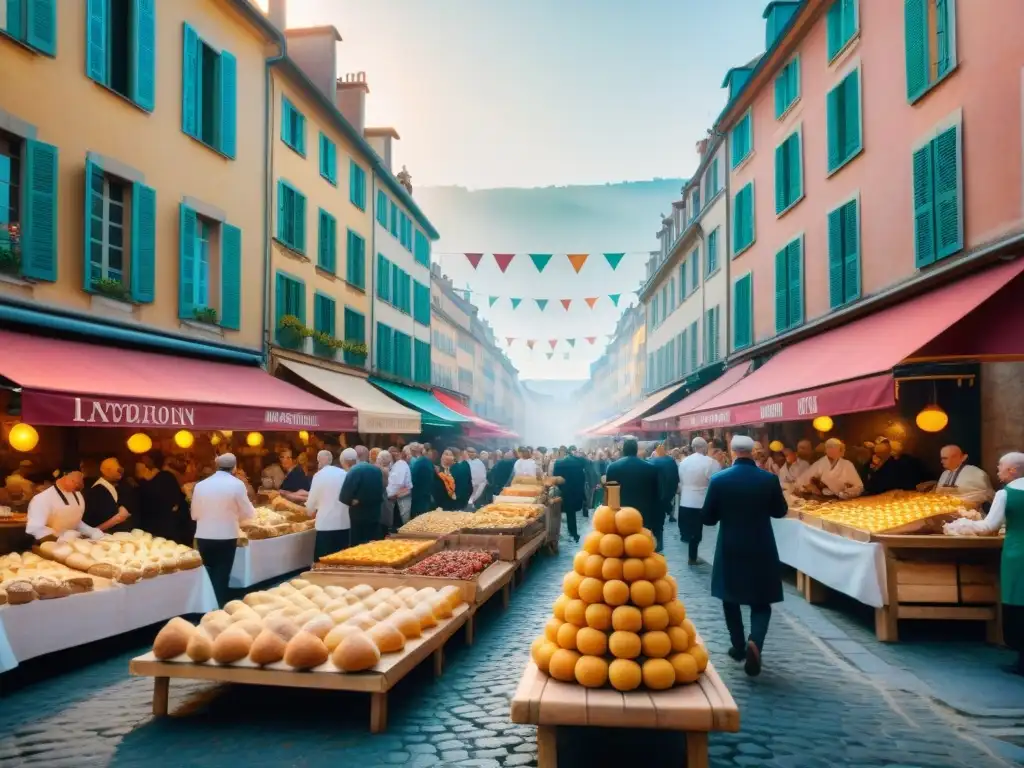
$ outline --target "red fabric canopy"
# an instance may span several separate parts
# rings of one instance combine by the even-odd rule
[[[895,403],[892,368],[915,353],[1004,288],[1011,291],[1010,283],[1020,287],[1019,275],[1024,271],[1024,258],[965,277],[955,282],[785,348],[754,372],[708,402],[681,417],[682,428],[724,427],[738,424],[796,420],[889,407]]]
[[[620,416],[603,426],[595,430],[593,434],[601,436],[611,436],[623,432],[638,431],[652,428],[641,421],[642,417],[656,408],[672,395],[679,391],[681,384],[675,384],[664,388],[648,396],[638,404]]]
[[[481,437],[506,438],[517,438],[517,434],[504,428],[497,424],[477,416],[463,403],[456,398],[438,389],[434,389],[433,394],[442,404],[459,414],[472,420],[473,426],[469,431],[472,436]]]
[[[751,363],[744,363],[728,370],[719,377],[705,386],[687,396],[682,400],[665,410],[643,419],[644,428],[652,430],[672,430],[682,425],[679,416],[695,410],[736,384],[749,372],[751,367]]]
[[[0,331],[0,374],[22,387],[22,417],[29,424],[61,426],[129,427],[291,431],[302,429],[353,431],[357,428],[356,410],[321,399],[272,376],[260,368],[192,359],[148,352]]]

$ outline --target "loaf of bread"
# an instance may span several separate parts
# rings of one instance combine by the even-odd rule
[[[325,663],[329,656],[328,650],[320,638],[306,631],[299,631],[287,644],[283,660],[289,666],[297,670],[304,670],[313,668]]]
[[[190,640],[197,630],[191,623],[179,617],[174,617],[159,632],[154,640],[153,649],[154,656],[161,660],[172,659],[185,653]]]
[[[105,563],[98,563],[91,566],[86,571],[91,575],[109,579],[116,579],[119,574],[119,569],[112,565]]]
[[[77,577],[71,577],[64,580],[71,591],[71,594],[77,594],[94,590],[94,582],[92,578],[88,576],[81,576]]]
[[[78,552],[72,552],[63,560],[64,564],[71,568],[85,572],[88,572],[92,567],[97,565],[96,561],[88,555],[85,555]]]
[[[31,582],[24,580],[18,580],[7,583],[5,588],[7,595],[9,605],[19,605],[28,603],[33,601],[38,597]]]
[[[346,672],[356,672],[370,669],[380,662],[380,651],[372,639],[364,633],[360,632],[344,639],[335,649],[331,657],[334,664],[339,670]]]
[[[191,637],[188,642],[186,649],[187,656],[195,663],[204,663],[208,661],[212,658],[212,653],[213,641],[204,628],[199,628]]]
[[[278,662],[284,658],[287,643],[281,635],[269,629],[263,629],[255,638],[249,652],[249,660],[261,666]]]
[[[238,626],[232,625],[219,634],[213,642],[212,655],[213,660],[220,664],[231,664],[247,657],[253,642],[251,635]]]

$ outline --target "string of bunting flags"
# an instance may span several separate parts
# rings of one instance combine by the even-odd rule
[[[471,302],[471,295],[487,296],[488,307],[492,308],[503,299],[508,299],[513,310],[517,310],[525,299],[521,297],[505,297],[487,294],[483,292],[466,289],[455,289],[466,301]],[[564,310],[569,311],[573,302],[583,301],[590,309],[594,309],[596,305],[601,299],[606,297],[614,306],[618,307],[623,294],[617,293],[594,297],[585,297],[581,299],[565,298],[557,300]],[[531,299],[542,313],[553,300],[546,298],[535,298]]]
[[[590,257],[599,254],[581,253],[568,253],[564,254],[546,253],[530,253],[526,254],[506,253],[490,253],[501,272],[505,273],[514,260],[520,257],[529,257],[534,267],[541,274],[556,256],[564,256],[578,275]],[[622,261],[631,252],[609,252],[601,254],[614,272]],[[465,252],[461,254],[467,259],[474,270],[478,269],[486,254],[482,252],[476,253]],[[637,251],[647,258],[649,251]],[[456,254],[434,254],[437,256],[452,255]]]
[[[539,339],[515,337],[505,337],[506,345],[511,348],[516,341],[523,341],[529,350],[533,350]],[[572,338],[548,339],[547,342],[552,350],[555,350],[561,342],[564,342],[574,349],[578,340],[577,336]],[[585,341],[590,345],[595,345],[600,336],[581,337]]]

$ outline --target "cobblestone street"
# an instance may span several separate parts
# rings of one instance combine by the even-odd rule
[[[497,599],[483,610],[474,647],[463,646],[461,633],[450,647],[444,677],[433,681],[428,663],[392,691],[389,732],[375,737],[368,734],[368,698],[361,696],[171,681],[171,717],[156,722],[149,714],[152,680],[128,678],[129,653],[19,689],[0,701],[0,766],[60,768],[186,766],[369,766],[402,765],[516,766],[537,764],[534,728],[509,722],[509,702],[527,658],[530,641],[541,631],[573,553],[564,540],[559,557],[537,557],[506,614]],[[920,660],[901,663],[902,653],[915,654],[911,647],[892,646],[876,656],[865,633],[851,623],[846,632],[788,590],[786,603],[776,610],[766,648],[764,674],[751,680],[725,655],[726,639],[717,601],[709,596],[710,565],[689,569],[678,540],[668,540],[666,549],[684,601],[741,710],[741,733],[711,735],[712,765],[720,767],[808,768],[898,766],[993,768],[1015,764],[1011,746],[988,737],[998,730],[979,713],[961,714],[935,700],[927,683],[911,671]],[[1024,722],[1024,712],[1006,708],[990,712],[1006,730]],[[930,650],[932,665],[956,665],[957,650]],[[1002,652],[974,646],[986,670],[1004,658]],[[1021,684],[1016,710],[1024,710],[1024,688]],[[971,684],[962,673],[951,671],[955,679]],[[987,685],[979,676],[973,686]],[[1012,687],[1004,695],[1013,701]]]

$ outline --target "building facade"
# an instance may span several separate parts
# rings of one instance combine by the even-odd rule
[[[641,399],[646,388],[647,366],[647,324],[644,304],[634,304],[627,308],[622,314],[603,354],[591,366],[589,379],[573,398],[578,403],[577,418],[577,428],[586,429],[601,421],[606,420],[624,411]]]

